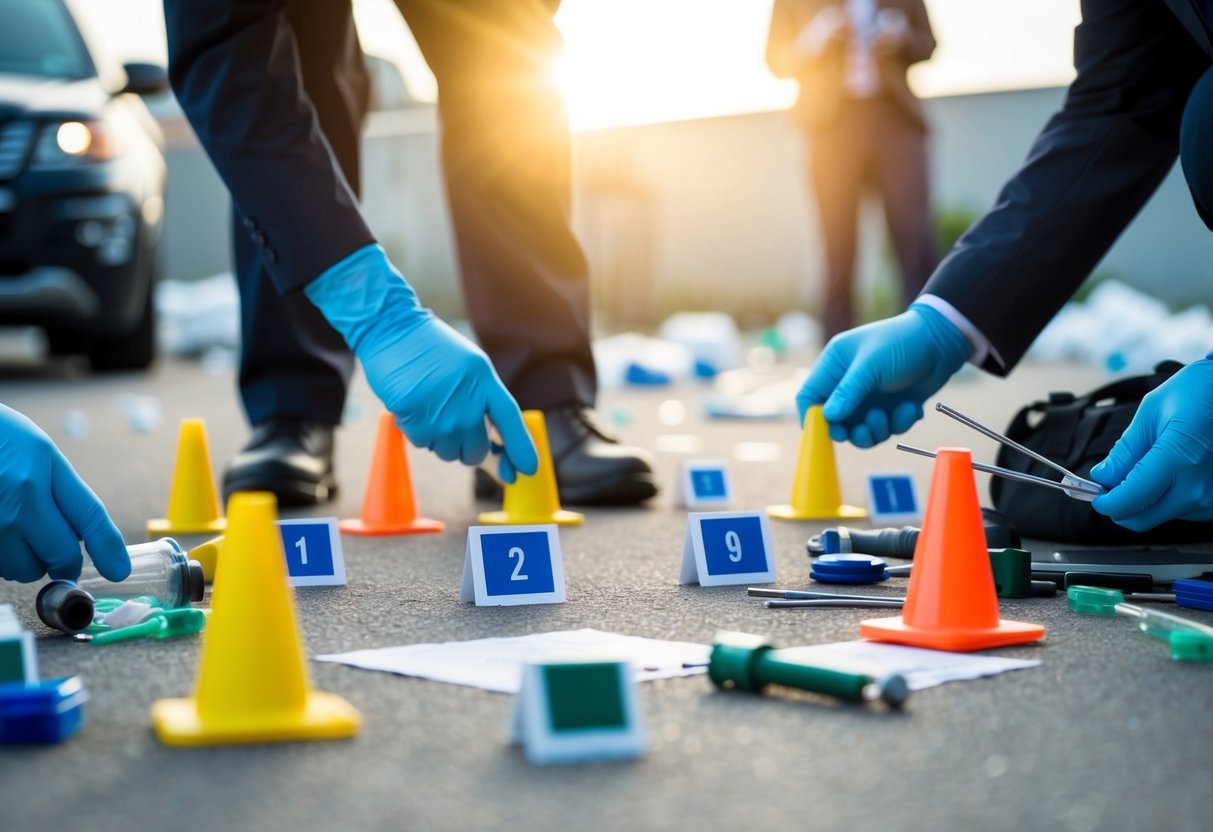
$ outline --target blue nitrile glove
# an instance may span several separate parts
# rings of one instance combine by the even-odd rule
[[[52,579],[77,580],[82,570],[81,540],[100,573],[110,581],[121,581],[129,575],[130,564],[123,538],[96,495],[82,480],[47,435],[22,414],[0,404],[0,578],[32,583],[48,573]]]
[[[1171,519],[1205,521],[1213,519],[1213,361],[1206,359],[1187,365],[1144,398],[1129,426],[1105,459],[1092,469],[1090,477],[1111,490],[1093,501],[1092,508],[1132,531],[1143,532]]]
[[[922,405],[963,365],[970,353],[970,346],[963,333],[935,309],[916,302],[903,314],[843,332],[831,339],[809,375],[797,397],[802,423],[809,405],[821,404],[834,442],[848,441],[860,448],[869,448],[909,429],[923,414]]]
[[[480,464],[491,448],[485,420],[486,413],[499,432],[505,449],[498,472],[503,482],[513,482],[516,471],[532,475],[538,468],[537,452],[522,419],[519,407],[505,388],[485,354],[426,309],[378,244],[369,244],[333,266],[306,286],[305,292],[360,359],[369,384],[413,444],[434,451],[441,459]]]

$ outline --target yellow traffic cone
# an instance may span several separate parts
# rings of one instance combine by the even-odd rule
[[[205,423],[202,419],[185,419],[181,421],[175,465],[166,518],[149,520],[146,527],[149,538],[175,534],[204,534],[224,531],[226,523],[221,513],[218,494],[212,470]]]
[[[811,406],[806,414],[798,456],[790,505],[768,506],[768,514],[775,518],[790,520],[856,519],[866,517],[867,513],[864,509],[842,503],[835,464],[833,444],[820,406]]]
[[[479,523],[487,525],[522,525],[541,524],[580,525],[585,517],[579,513],[563,510],[560,506],[557,486],[544,417],[541,410],[523,411],[523,418],[538,452],[539,466],[536,474],[529,476],[519,474],[515,482],[504,487],[503,511],[483,513],[479,516]]]
[[[160,741],[170,745],[188,746],[346,738],[358,732],[362,716],[343,697],[310,689],[304,650],[299,636],[280,535],[276,526],[276,501],[270,492],[234,493],[229,504],[230,529],[224,541],[225,555],[219,559],[212,603],[213,611],[206,631],[195,692],[191,698],[159,700],[152,705],[152,723]]]

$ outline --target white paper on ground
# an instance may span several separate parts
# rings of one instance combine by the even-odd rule
[[[520,688],[523,664],[600,658],[629,661],[635,670],[636,682],[705,673],[711,647],[707,645],[619,635],[587,628],[579,630],[539,633],[518,637],[489,638],[465,641],[408,645],[317,656],[316,660],[470,686],[503,693],[517,693]]]
[[[876,677],[895,672],[903,674],[910,690],[920,690],[953,681],[971,680],[1041,665],[1041,660],[1023,660],[968,653],[954,653],[860,640],[792,648],[785,651],[789,658],[796,658],[810,663],[867,674]]]

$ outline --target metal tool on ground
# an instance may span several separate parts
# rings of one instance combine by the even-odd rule
[[[920,528],[908,525],[897,528],[889,528],[865,530],[841,526],[825,529],[821,534],[809,537],[806,543],[806,550],[809,555],[858,553],[886,557],[912,559]],[[994,510],[982,509],[987,547],[991,549],[1006,548],[1022,548],[1021,538],[1013,526]]]
[[[966,416],[941,402],[936,402],[936,410],[976,430],[984,435],[1063,474],[1060,482],[996,466],[972,462],[972,468],[1001,477],[1060,490],[1071,498],[1089,502],[1107,491],[1103,486],[1091,480],[1081,477],[1055,462]],[[899,442],[896,447],[901,450],[933,458],[936,453]]]
[[[1172,658],[1181,661],[1213,662],[1213,627],[1205,624],[1170,613],[1126,603],[1123,594],[1117,590],[1098,587],[1072,586],[1067,591],[1067,601],[1069,608],[1082,614],[1108,617],[1121,616],[1133,619],[1138,629],[1147,634],[1169,644]]]
[[[854,600],[865,601],[869,600],[886,601],[890,600],[905,601],[903,597],[818,592],[812,591],[775,589],[759,587],[752,587],[747,589],[747,594],[752,597],[789,600]]]
[[[902,609],[904,605],[904,600],[893,598],[863,600],[853,599],[780,600],[772,599],[764,602],[764,606],[769,609],[816,608],[859,608],[882,609]]]
[[[762,693],[768,685],[777,685],[815,692],[852,702],[862,703],[880,700],[892,707],[901,707],[909,696],[909,687],[901,674],[893,673],[877,679],[869,675],[806,664],[788,656],[788,651],[776,649],[765,637],[735,632],[722,632],[717,635],[708,664],[708,675],[717,688]]]

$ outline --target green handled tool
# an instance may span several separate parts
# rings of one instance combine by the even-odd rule
[[[141,623],[99,633],[86,637],[92,645],[102,645],[143,638],[153,638],[164,639],[200,633],[206,628],[207,615],[203,610],[191,608],[178,608],[155,612]]]
[[[1133,619],[1140,631],[1170,644],[1172,659],[1184,661],[1213,661],[1213,627],[1174,614],[1125,603],[1123,594],[1119,590],[1097,587],[1074,585],[1067,590],[1067,603],[1071,609],[1082,614],[1110,617],[1119,615]]]
[[[764,637],[734,632],[725,632],[717,635],[710,657],[708,668],[709,679],[719,688],[761,693],[766,686],[773,684],[816,692],[852,702],[870,702],[878,699],[893,707],[901,707],[908,697],[909,690],[903,675],[894,673],[877,679],[867,675],[811,665],[788,657],[786,650],[777,650]]]

